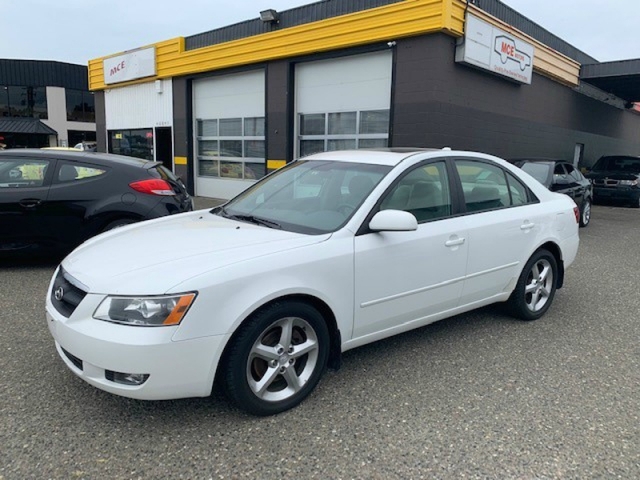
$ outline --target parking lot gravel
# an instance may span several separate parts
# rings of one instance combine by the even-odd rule
[[[328,373],[313,394],[297,408],[274,417],[254,418],[233,409],[219,393],[209,398],[156,402],[145,402],[121,398],[96,389],[75,377],[58,358],[44,318],[44,297],[56,262],[26,262],[0,265],[0,479],[127,479],[131,478],[222,479],[278,479],[301,478],[336,479],[427,479],[468,478],[531,479],[640,478],[640,209],[595,206],[590,227],[582,229],[579,255],[547,315],[537,322],[518,322],[492,306],[345,353],[342,370]]]

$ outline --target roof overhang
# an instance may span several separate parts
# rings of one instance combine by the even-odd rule
[[[7,133],[41,134],[52,135],[57,135],[56,131],[36,118],[0,118],[0,132]]]
[[[640,102],[640,59],[627,60],[582,65],[580,73],[580,79],[584,82],[588,83],[604,91],[611,93],[620,98],[630,103],[636,102]]]

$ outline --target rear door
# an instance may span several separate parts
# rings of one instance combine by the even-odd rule
[[[17,250],[47,243],[49,233],[44,221],[45,207],[49,191],[49,186],[52,171],[55,166],[55,160],[25,157],[21,156],[1,156],[0,161],[0,250]]]
[[[466,275],[460,305],[470,305],[481,302],[511,290],[529,256],[534,250],[545,214],[537,200],[525,185],[512,174],[496,164],[479,159],[465,159],[455,159],[455,168],[460,181],[461,201],[465,206],[467,212],[465,216],[468,241],[468,259]]]

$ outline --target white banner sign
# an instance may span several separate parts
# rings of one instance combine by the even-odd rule
[[[113,84],[156,75],[156,70],[155,47],[147,48],[133,51],[117,56],[108,58],[103,61],[104,76],[105,84]]]
[[[464,63],[487,70],[495,74],[503,76],[524,84],[530,84],[532,79],[534,54],[534,46],[527,42],[468,13],[467,16],[463,41],[456,49],[456,62]]]

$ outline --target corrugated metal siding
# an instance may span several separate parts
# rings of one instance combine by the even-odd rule
[[[22,60],[12,59],[0,59],[0,85],[33,86],[55,86],[88,91],[88,72],[86,66],[52,61]]]
[[[569,57],[581,63],[597,63],[597,60],[571,45],[529,19],[515,10],[498,0],[471,0],[470,2],[486,12],[527,34],[544,44]]]
[[[157,93],[154,82],[107,90],[105,94],[106,127],[108,130],[121,129],[150,128],[157,126],[171,126],[173,122],[172,80],[162,80],[162,93]]]
[[[34,118],[12,118],[8,119],[0,119],[0,132],[9,133],[45,134],[53,135],[57,135],[57,132],[39,120]]]
[[[258,18],[187,37],[185,37],[185,50],[191,50],[274,31],[292,27],[330,18],[399,2],[405,0],[325,0],[319,2],[280,12],[279,23],[275,25],[263,22]]]

